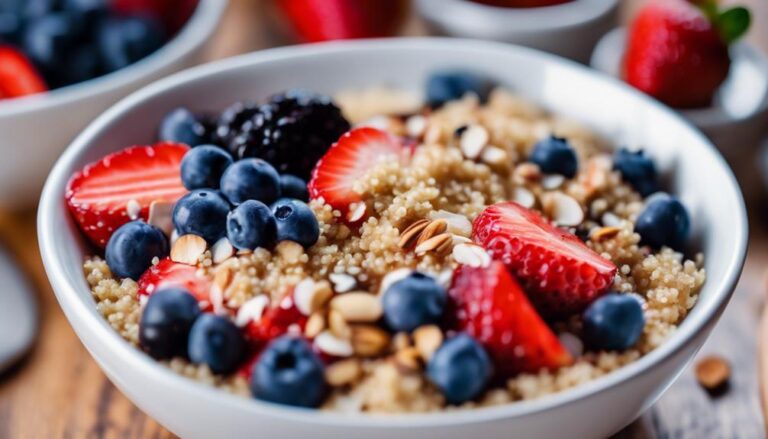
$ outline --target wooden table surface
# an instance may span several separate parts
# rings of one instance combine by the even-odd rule
[[[0,377],[0,438],[77,438],[81,437],[112,438],[174,437],[170,433],[140,411],[109,382],[75,336],[56,302],[41,265],[35,235],[34,212],[0,213],[0,240],[15,252],[36,287],[41,317],[40,335],[37,343],[26,359]],[[756,213],[765,211],[752,206],[752,231],[748,261],[736,293],[724,316],[700,354],[716,353],[728,359],[734,367],[731,390],[717,399],[709,398],[696,384],[691,371],[687,370],[651,410],[617,436],[624,438],[666,437],[675,438],[757,438],[765,435],[757,389],[756,338],[759,315],[764,299],[765,269],[768,264],[768,219]],[[212,59],[282,43],[264,23],[263,2],[259,0],[231,0],[231,5],[207,58]],[[755,8],[757,25],[749,37],[768,51],[768,0],[742,0]],[[425,32],[415,19],[406,26],[405,34],[419,35]],[[639,2],[633,0],[627,6],[628,11]]]

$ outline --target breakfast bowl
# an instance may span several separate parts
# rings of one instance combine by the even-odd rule
[[[424,19],[439,33],[456,37],[487,39],[517,44],[542,50],[586,63],[594,46],[600,38],[618,23],[619,0],[579,0],[546,6],[522,8],[493,6],[467,0],[417,0],[416,7]]]
[[[332,43],[277,49],[246,55],[192,69],[156,83],[128,97],[102,115],[79,136],[57,162],[46,183],[38,213],[40,247],[45,267],[58,299],[73,328],[105,373],[137,406],[181,437],[251,436],[255,431],[273,437],[332,437],[365,435],[372,438],[401,437],[506,437],[511,430],[523,437],[560,437],[565,427],[573,437],[605,437],[621,429],[654,403],[682,371],[706,339],[732,294],[744,261],[747,239],[747,225],[743,200],[730,170],[706,138],[673,112],[615,80],[558,57],[523,48],[496,43],[447,39],[403,39]],[[642,145],[655,159],[671,190],[692,212],[694,247],[704,254],[707,277],[696,304],[674,333],[656,349],[613,372],[569,390],[531,400],[490,407],[421,414],[380,415],[336,413],[283,406],[231,395],[178,375],[125,342],[99,314],[83,274],[83,262],[90,251],[69,215],[64,193],[70,176],[85,164],[130,144],[154,143],[154,128],[166,113],[180,106],[201,112],[225,108],[233,101],[262,98],[280,90],[300,87],[330,94],[343,90],[384,84],[417,92],[432,70],[456,66],[457,59],[549,110],[574,118],[618,145]],[[593,106],[591,96],[601,96],[599,109]]]
[[[192,15],[181,30],[161,48],[144,59],[112,73],[87,81],[31,96],[0,101],[0,130],[3,134],[2,148],[7,157],[0,166],[0,176],[3,184],[0,190],[0,207],[14,209],[32,206],[37,202],[45,177],[58,156],[72,139],[94,118],[115,102],[135,90],[157,79],[195,64],[211,38],[227,5],[226,0],[200,0]]]

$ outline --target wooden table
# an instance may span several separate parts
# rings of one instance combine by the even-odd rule
[[[41,319],[40,337],[35,347],[26,359],[10,371],[0,376],[0,438],[116,437],[133,438],[173,436],[129,402],[106,378],[75,336],[56,302],[41,265],[35,235],[34,211],[0,215],[0,239],[14,251],[37,287]],[[732,302],[702,353],[717,353],[729,359],[734,367],[732,389],[719,399],[711,399],[700,390],[689,369],[649,412],[617,436],[624,438],[665,437],[684,438],[725,437],[734,438],[756,438],[764,435],[757,389],[755,351],[757,323],[763,300],[764,271],[768,262],[768,233],[764,227],[766,219],[753,217],[751,247],[745,272]],[[231,6],[208,58],[213,59],[281,43],[264,23],[262,0],[231,0]],[[743,0],[757,8],[758,25],[751,37],[768,49],[768,3],[764,0]],[[415,20],[406,26],[405,34],[423,35],[423,27]]]

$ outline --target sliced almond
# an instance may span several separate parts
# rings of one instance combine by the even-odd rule
[[[163,201],[155,201],[150,204],[148,218],[148,224],[152,225],[160,229],[168,236],[172,234],[175,228],[173,227],[172,213],[174,207],[174,203]]]
[[[399,241],[398,246],[403,249],[408,248],[415,244],[424,229],[429,225],[430,221],[426,219],[420,219],[413,223],[401,232]]]
[[[314,342],[315,346],[321,351],[327,354],[339,357],[348,357],[354,354],[352,346],[349,341],[337,337],[329,331],[323,331],[315,337]]]
[[[483,248],[475,244],[459,244],[453,247],[452,254],[454,260],[460,264],[466,265],[477,268],[488,267],[491,262],[491,257]]]
[[[435,351],[442,345],[444,338],[443,334],[439,327],[435,325],[425,325],[416,329],[413,333],[414,344],[416,349],[424,360],[427,361],[431,358]]]
[[[601,220],[602,224],[605,226],[620,226],[622,221],[620,217],[611,212],[607,212],[602,215]]]
[[[350,326],[345,319],[342,314],[337,311],[332,309],[328,314],[328,326],[331,332],[336,336],[343,339],[347,339],[351,338],[352,331]]]
[[[522,182],[535,182],[540,180],[542,176],[540,169],[537,165],[532,163],[527,162],[521,164],[516,167],[514,171],[514,175],[517,181]]]
[[[354,223],[360,221],[366,214],[367,210],[367,206],[363,201],[358,203],[354,203],[350,204],[347,216],[348,221]]]
[[[471,124],[460,134],[459,145],[463,155],[467,158],[473,160],[479,157],[484,147],[488,144],[489,138],[489,133],[482,125]]]
[[[213,281],[213,285],[218,288],[220,292],[226,291],[235,275],[232,270],[229,266],[224,265],[219,267],[215,271]]]
[[[341,314],[347,322],[375,322],[383,315],[383,308],[380,300],[377,296],[364,292],[350,292],[334,297],[330,302],[330,307]]]
[[[438,254],[444,254],[452,247],[452,234],[448,233],[443,233],[441,234],[430,238],[418,245],[416,247],[414,251],[417,255],[423,255],[429,252],[434,252]]]
[[[385,331],[377,326],[367,325],[357,325],[352,328],[352,335],[351,342],[355,355],[362,357],[371,357],[380,355],[384,353],[390,344],[390,335]]]
[[[483,163],[487,164],[493,168],[502,168],[509,165],[511,162],[510,158],[506,150],[492,145],[488,145],[481,151],[480,159]]]
[[[235,320],[235,324],[240,327],[243,327],[252,321],[258,321],[262,316],[269,303],[269,299],[267,295],[262,294],[250,299],[244,303],[242,305],[238,310]]]
[[[527,208],[531,208],[535,205],[536,201],[535,195],[531,191],[524,187],[519,186],[514,189],[513,193],[512,200],[516,202],[522,206]]]
[[[612,238],[616,236],[621,232],[621,228],[616,226],[605,226],[607,227],[602,227],[595,230],[590,234],[590,239],[596,242],[601,242]]]
[[[468,237],[472,232],[472,225],[470,220],[466,216],[442,210],[430,212],[430,219],[434,221],[441,220],[445,221],[447,226],[447,231],[456,235]]]
[[[549,190],[553,190],[561,187],[565,181],[565,176],[558,174],[550,174],[544,176],[541,180],[541,184],[544,189]]]
[[[226,237],[223,237],[216,242],[211,248],[212,259],[214,263],[219,264],[225,261],[231,257],[236,253],[234,248]]]
[[[437,276],[437,280],[439,284],[445,288],[447,288],[451,285],[453,278],[453,270],[449,268],[440,272]]]
[[[437,219],[430,222],[423,230],[419,236],[416,242],[417,247],[421,244],[435,236],[443,233],[447,230],[448,224],[446,220],[442,219]]]
[[[333,273],[329,275],[330,282],[331,281],[334,287],[334,291],[338,293],[343,293],[351,291],[355,287],[357,283],[356,279],[352,276],[347,274],[341,273]]]
[[[275,250],[280,259],[290,264],[295,264],[300,262],[300,258],[304,253],[304,248],[299,244],[295,242],[286,240],[278,243]]]
[[[557,335],[560,342],[566,349],[570,353],[572,357],[577,358],[581,357],[584,351],[584,345],[580,338],[573,334],[569,332],[564,332]]]
[[[132,199],[127,202],[126,207],[126,212],[128,216],[131,220],[137,220],[141,212],[142,208],[139,202],[136,199]]]
[[[417,370],[421,368],[421,357],[419,351],[413,347],[409,347],[404,349],[397,351],[394,356],[394,360],[398,367],[402,367],[408,370]]]
[[[337,361],[325,368],[325,377],[328,384],[334,387],[338,387],[351,384],[357,380],[362,374],[363,370],[359,360],[355,359],[344,359],[346,360]]]
[[[329,301],[333,294],[329,282],[323,280],[316,282],[310,278],[306,278],[297,284],[294,289],[294,301],[297,308],[301,313],[307,316],[319,310]]]
[[[731,368],[728,362],[720,356],[709,356],[701,359],[697,362],[695,369],[695,375],[700,385],[706,390],[711,393],[718,393],[726,389],[731,375]]]
[[[416,115],[409,117],[406,121],[405,126],[406,132],[410,137],[419,139],[425,132],[427,127],[427,120],[424,116],[420,115]]]
[[[306,337],[311,338],[315,338],[319,334],[326,329],[326,325],[327,325],[325,316],[321,313],[317,312],[310,315],[306,323],[304,333]]]
[[[414,272],[414,270],[407,268],[400,268],[386,274],[382,279],[380,287],[380,294],[384,293],[390,286],[396,282],[405,278]]]
[[[393,336],[391,341],[393,350],[398,351],[406,348],[412,346],[410,336],[407,332],[398,332]]]
[[[195,265],[200,262],[201,256],[205,253],[207,246],[205,239],[196,235],[189,234],[179,237],[178,240],[172,246],[170,254],[170,258],[175,262],[191,265]]]
[[[582,223],[584,219],[584,211],[578,201],[566,194],[559,192],[545,193],[542,199],[542,205],[544,213],[556,224],[562,226],[576,226]]]

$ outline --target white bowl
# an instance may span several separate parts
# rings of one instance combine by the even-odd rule
[[[747,239],[745,208],[733,176],[710,142],[677,115],[631,88],[574,63],[533,50],[496,43],[449,39],[391,39],[332,43],[276,49],[233,58],[180,73],[137,92],[103,114],[79,136],[57,162],[47,182],[39,208],[38,227],[40,247],[47,273],[62,307],[77,334],[111,380],[143,410],[173,432],[185,438],[208,437],[333,438],[342,437],[389,438],[420,438],[515,437],[560,438],[565,427],[569,437],[604,437],[620,429],[649,407],[679,374],[705,340],[730,297],[743,265]],[[125,342],[98,313],[80,267],[87,249],[64,204],[65,185],[71,174],[86,163],[129,144],[151,141],[159,119],[169,110],[181,104],[196,110],[218,110],[237,100],[262,98],[286,88],[302,87],[326,93],[354,87],[388,84],[420,91],[430,71],[455,64],[458,59],[558,113],[577,118],[622,145],[644,145],[665,173],[671,173],[671,189],[682,198],[695,222],[695,233],[706,258],[707,279],[698,303],[670,340],[643,358],[615,372],[574,389],[532,401],[474,410],[432,414],[387,416],[354,416],[287,407],[234,396],[177,375]]]
[[[756,150],[768,132],[768,59],[758,48],[743,40],[731,48],[732,67],[729,76],[716,95],[713,103],[709,108],[680,110],[681,114],[707,135],[733,165],[743,169],[743,164],[754,165]],[[625,28],[617,28],[604,36],[595,48],[590,64],[593,68],[616,77],[620,76],[621,66],[626,48],[627,32]]]
[[[420,14],[434,29],[443,34],[457,37],[486,39],[512,43],[542,50],[586,63],[597,41],[606,33],[617,25],[618,17],[619,0],[577,0],[558,5],[532,8],[510,8],[491,6],[464,0],[416,0],[416,6]]]
[[[0,101],[0,153],[5,157],[0,162],[0,209],[32,207],[37,203],[43,183],[54,162],[64,149],[85,126],[111,105],[132,92],[158,79],[193,65],[211,38],[227,5],[227,0],[200,0],[196,10],[176,36],[156,52],[134,64],[110,74],[43,94],[16,99]]]

